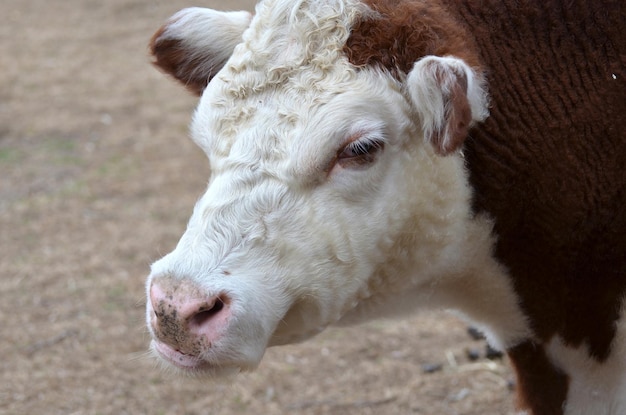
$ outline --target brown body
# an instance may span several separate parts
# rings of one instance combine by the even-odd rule
[[[560,413],[567,393],[568,377],[551,365],[542,346],[557,335],[569,346],[586,345],[590,357],[601,362],[609,356],[626,288],[626,30],[626,8],[623,1],[464,1],[442,0],[440,4],[405,1],[367,1],[373,8],[390,17],[385,23],[364,22],[356,28],[346,49],[349,57],[356,65],[379,65],[406,73],[420,56],[453,54],[485,70],[491,98],[490,118],[469,133],[464,150],[474,194],[475,213],[487,213],[495,220],[496,256],[508,269],[523,308],[537,337],[508,351],[519,375],[521,405],[538,413]]]

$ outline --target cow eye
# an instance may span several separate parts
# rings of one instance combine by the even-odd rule
[[[377,155],[384,149],[384,142],[379,139],[362,138],[349,143],[338,153],[337,161],[343,168],[352,167],[356,167],[369,165],[375,161]]]

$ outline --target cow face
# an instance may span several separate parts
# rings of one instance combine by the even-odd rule
[[[455,153],[461,143],[457,136],[474,120],[485,116],[485,95],[473,70],[460,60],[450,57],[429,57],[419,60],[409,74],[400,80],[384,70],[351,65],[343,50],[354,21],[370,11],[358,3],[329,1],[293,2],[270,1],[260,4],[252,21],[247,13],[226,13],[191,8],[178,14],[154,36],[152,46],[158,65],[202,95],[191,128],[193,140],[208,154],[212,172],[206,192],[196,204],[187,228],[173,252],[153,264],[147,283],[147,319],[156,352],[175,367],[198,373],[218,374],[255,368],[268,346],[301,341],[333,324],[392,314],[429,295],[429,285],[441,272],[453,272],[469,216],[462,158]]]

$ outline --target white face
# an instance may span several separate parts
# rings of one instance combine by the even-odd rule
[[[303,341],[331,324],[381,316],[384,310],[391,312],[408,289],[418,290],[440,271],[453,244],[449,240],[467,218],[467,191],[463,179],[462,161],[457,157],[439,157],[424,139],[405,87],[389,75],[375,70],[355,70],[337,48],[311,61],[299,55],[297,35],[271,40],[288,46],[268,48],[254,21],[230,60],[205,89],[192,124],[192,136],[209,158],[212,172],[206,193],[197,201],[187,229],[174,251],[155,263],[147,283],[148,296],[147,317],[155,350],[171,364],[190,371],[214,374],[256,368],[267,346]],[[334,41],[342,45],[347,35],[339,30]],[[259,54],[259,50],[280,51],[273,54]],[[262,7],[255,19],[263,20]]]

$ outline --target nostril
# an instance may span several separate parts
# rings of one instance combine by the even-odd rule
[[[223,300],[218,297],[213,304],[209,305],[208,304],[200,308],[196,314],[192,316],[189,323],[194,326],[200,327],[205,323],[210,320],[224,308],[225,304]]]

